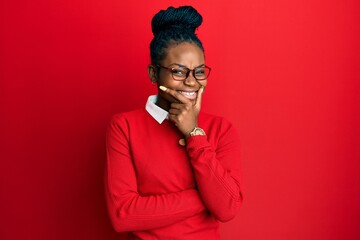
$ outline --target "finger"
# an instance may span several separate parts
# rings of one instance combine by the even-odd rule
[[[181,113],[182,112],[178,109],[170,108],[169,110],[169,114],[173,115],[177,115]]]
[[[160,89],[165,92],[172,96],[180,102],[182,103],[186,103],[190,102],[190,100],[181,94],[174,90],[166,87],[164,86],[159,86],[159,90]]]
[[[198,107],[199,110],[201,108],[202,98],[202,97],[204,90],[205,87],[203,86],[202,85],[198,91],[197,97],[195,105],[196,106]]]
[[[178,109],[183,109],[184,108],[184,104],[182,103],[171,103],[171,108]]]
[[[177,121],[178,123],[177,119],[177,115],[169,113],[169,115],[168,116],[170,121],[174,122],[177,127]]]

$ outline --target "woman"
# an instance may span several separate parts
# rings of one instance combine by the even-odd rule
[[[205,65],[204,50],[201,42],[195,34],[195,30],[202,24],[202,17],[193,7],[184,6],[160,11],[152,18],[152,29],[154,37],[150,45],[151,61],[148,71],[151,81],[158,86],[158,95],[149,97],[145,108],[115,115],[108,130],[107,139],[106,193],[109,212],[114,228],[120,232],[131,232],[132,239],[220,239],[219,230],[219,222],[226,222],[234,217],[242,201],[240,185],[239,154],[239,142],[235,129],[225,119],[200,112],[201,100],[211,69]]]

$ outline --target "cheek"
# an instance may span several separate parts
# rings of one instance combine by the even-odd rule
[[[175,89],[179,88],[182,83],[181,81],[177,81],[172,79],[172,77],[168,78],[163,78],[157,82],[159,86],[162,85],[169,88],[173,89],[177,90]]]
[[[159,78],[158,79],[158,85],[161,86],[159,85],[167,86],[171,86],[173,81],[173,80],[171,76],[167,76],[160,74]]]
[[[205,87],[207,86],[207,80],[203,81],[199,81],[199,84]]]

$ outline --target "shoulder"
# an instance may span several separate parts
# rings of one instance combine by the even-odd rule
[[[219,141],[225,141],[237,139],[239,138],[238,133],[234,126],[230,121],[223,117],[211,114],[205,113],[201,113],[199,116],[199,127],[203,128],[207,135],[208,135],[208,139],[216,143]]]
[[[232,127],[232,123],[225,118],[220,116],[203,112],[201,112],[199,116],[199,124],[209,127],[214,128],[214,127],[219,128],[227,128]]]
[[[149,119],[149,115],[146,111],[145,109],[141,108],[133,110],[114,114],[111,118],[110,122],[110,126],[112,127],[129,128],[131,124],[132,125],[138,125],[142,123],[142,124]]]
[[[113,122],[132,121],[137,119],[142,118],[147,115],[148,115],[145,109],[141,108],[137,109],[129,111],[117,113],[112,116],[111,121],[112,122]]]

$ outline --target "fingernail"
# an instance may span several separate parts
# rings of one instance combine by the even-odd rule
[[[166,91],[168,89],[164,86],[159,86],[159,87],[162,91]]]

